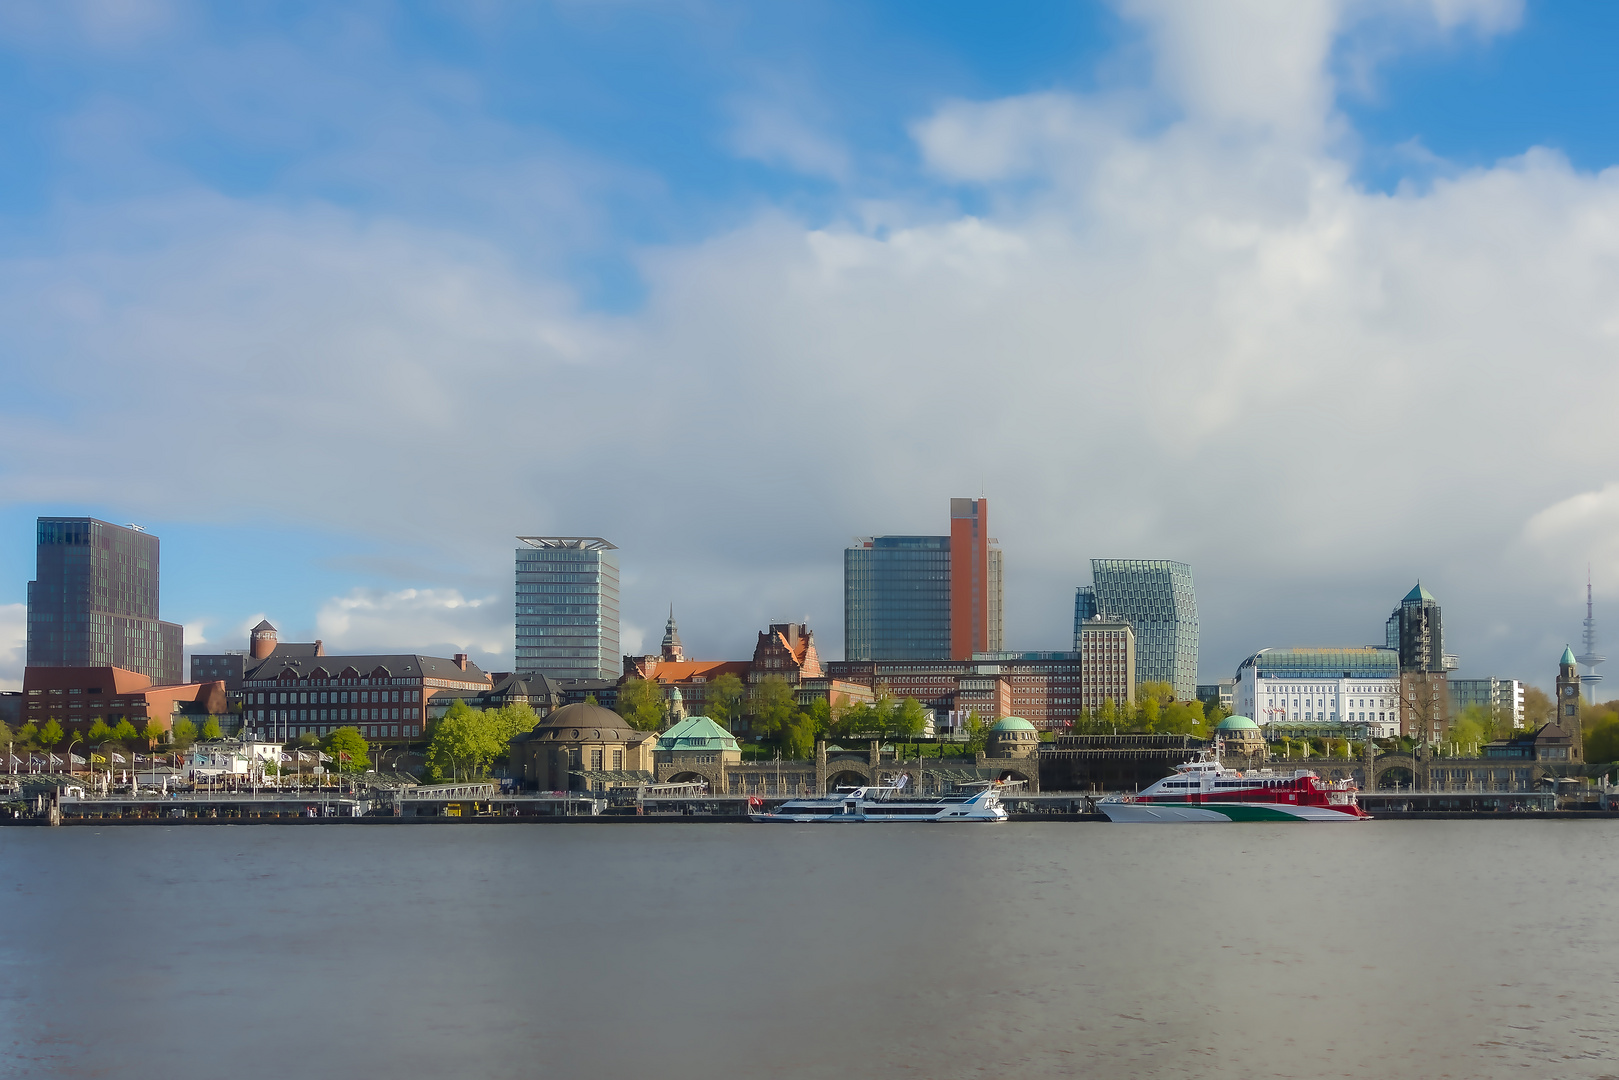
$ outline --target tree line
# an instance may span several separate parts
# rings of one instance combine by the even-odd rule
[[[1137,684],[1136,703],[1119,703],[1110,698],[1104,700],[1099,708],[1092,709],[1075,721],[1070,730],[1076,734],[1148,733],[1189,735],[1205,739],[1212,738],[1217,725],[1229,715],[1217,702],[1206,709],[1201,700],[1177,701],[1171,683],[1161,681],[1145,681]]]
[[[139,730],[127,717],[110,726],[98,716],[81,735],[65,728],[53,717],[42,724],[24,723],[13,732],[5,723],[0,723],[0,743],[17,750],[54,752],[59,745],[63,750],[75,745],[99,747],[115,744],[132,749],[142,746],[152,750],[161,742],[184,748],[199,739],[219,739],[221,735],[217,718],[209,715],[200,730],[193,720],[185,717],[177,718],[167,730],[156,719],[149,719]]]

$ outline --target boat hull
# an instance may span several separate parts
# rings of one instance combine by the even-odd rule
[[[1367,818],[1325,807],[1243,802],[1194,804],[1176,803],[1112,802],[1103,799],[1096,806],[1113,823],[1188,823],[1361,821]]]
[[[1004,822],[1008,818],[1003,814],[999,816],[953,817],[891,816],[852,814],[822,815],[796,815],[750,814],[750,819],[755,822],[806,824],[811,823],[839,823],[843,824],[864,823],[948,823],[955,824]]]

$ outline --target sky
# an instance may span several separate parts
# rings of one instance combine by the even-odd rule
[[[335,650],[467,651],[489,670],[510,669],[516,535],[603,535],[621,549],[625,653],[655,649],[671,603],[692,656],[744,658],[768,622],[808,621],[826,658],[842,656],[842,551],[855,536],[947,532],[948,499],[983,495],[1006,558],[1007,647],[1069,648],[1073,598],[1093,557],[1174,558],[1193,565],[1201,617],[1201,679],[1223,678],[1260,647],[1381,643],[1385,617],[1418,579],[1439,599],[1460,674],[1550,682],[1564,642],[1578,645],[1589,565],[1599,623],[1619,629],[1619,434],[1603,420],[1619,389],[1619,74],[1609,60],[1619,15],[1613,4],[1469,0],[1240,2],[762,4],[681,2],[187,4],[178,0],[15,0],[0,12],[0,686],[20,685],[35,516],[69,514],[140,523],[162,539],[162,616],[187,625],[187,651],[241,649],[258,619]]]

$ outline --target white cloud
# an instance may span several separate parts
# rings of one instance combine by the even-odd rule
[[[746,98],[733,103],[734,126],[729,138],[732,148],[739,156],[803,173],[838,180],[847,179],[850,167],[849,151],[841,142],[817,129],[786,104],[758,98]]]
[[[1578,568],[1582,562],[1589,562],[1594,586],[1611,595],[1619,592],[1619,480],[1608,482],[1599,489],[1580,493],[1559,501],[1534,514],[1525,525],[1523,535],[1533,554],[1553,565]],[[1564,590],[1572,593],[1579,583],[1571,577]]]
[[[471,653],[481,663],[510,658],[513,627],[509,605],[497,603],[497,597],[467,598],[454,589],[408,589],[393,591],[356,588],[346,595],[329,599],[316,616],[317,633],[330,654],[399,650],[446,656],[462,651]]]
[[[1141,102],[1050,93],[941,105],[912,129],[929,169],[986,197],[980,214],[942,213],[933,197],[891,201],[869,224],[809,224],[769,211],[708,240],[644,253],[647,306],[624,316],[588,315],[561,283],[488,240],[359,217],[330,207],[272,208],[199,193],[77,218],[65,253],[0,262],[0,321],[25,399],[70,403],[67,423],[22,409],[0,432],[0,497],[169,506],[202,489],[217,513],[281,519],[428,547],[505,581],[514,533],[610,536],[637,575],[623,597],[626,628],[661,625],[664,604],[677,599],[687,647],[697,655],[745,655],[758,627],[808,607],[827,656],[840,654],[842,547],[853,534],[942,530],[946,498],[986,490],[1008,561],[1009,645],[1048,649],[1065,643],[1072,594],[1093,555],[1179,556],[1195,564],[1203,603],[1205,675],[1220,676],[1261,645],[1376,640],[1388,610],[1419,575],[1446,605],[1449,644],[1500,674],[1540,678],[1538,648],[1574,613],[1546,599],[1578,574],[1597,540],[1528,545],[1562,518],[1525,526],[1549,505],[1613,485],[1617,434],[1582,417],[1619,395],[1619,173],[1583,173],[1543,149],[1393,196],[1362,189],[1335,141],[1330,54],[1346,16],[1327,3],[1227,6],[1128,4],[1153,27],[1163,88],[1185,107],[1173,124],[1143,125]],[[460,648],[510,656],[510,606],[426,588],[353,592],[321,608],[320,631],[332,647]],[[229,416],[229,425],[191,424],[172,473],[120,452],[120,415]],[[1436,6],[1436,22],[1507,27],[1514,5]],[[837,165],[809,143],[795,150],[763,141],[755,149],[809,170]],[[75,393],[83,385],[120,385],[116,404]]]
[[[26,663],[27,646],[27,609],[24,603],[0,604],[0,690],[20,690]]]

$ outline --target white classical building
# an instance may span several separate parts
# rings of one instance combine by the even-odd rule
[[[1278,722],[1334,722],[1364,724],[1372,737],[1387,738],[1399,735],[1400,666],[1398,650],[1376,647],[1264,649],[1243,661],[1236,672],[1235,712],[1252,717],[1263,728]]]

